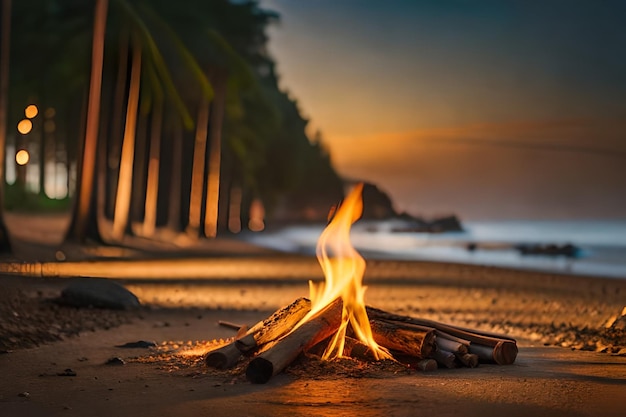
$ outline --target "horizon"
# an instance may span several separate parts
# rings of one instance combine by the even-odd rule
[[[626,102],[626,58],[620,52],[626,44],[626,31],[620,23],[626,15],[626,5],[611,0],[600,4],[585,1],[528,3],[483,1],[471,2],[393,1],[382,4],[372,1],[345,1],[338,3],[326,0],[297,4],[284,0],[261,0],[260,6],[280,13],[280,23],[270,29],[269,53],[275,58],[282,88],[290,92],[310,121],[310,133],[320,130],[337,171],[345,178],[373,182],[390,195],[397,210],[427,217],[451,212],[469,220],[538,219],[622,219],[626,217],[626,178],[623,167],[626,159]]]

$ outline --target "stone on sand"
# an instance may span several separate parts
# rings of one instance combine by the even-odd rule
[[[92,307],[114,309],[122,310],[135,308],[140,306],[140,302],[135,295],[120,284],[109,279],[93,278],[82,278],[70,282],[62,291],[60,301],[65,304],[77,307]]]

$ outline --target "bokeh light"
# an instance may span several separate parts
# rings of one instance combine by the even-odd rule
[[[25,116],[30,119],[31,119],[37,116],[38,112],[38,109],[36,105],[32,104],[28,106],[27,106],[25,110]]]
[[[29,133],[32,129],[32,122],[28,119],[24,119],[19,122],[17,126],[17,130],[22,134],[24,135]]]
[[[45,110],[44,115],[47,118],[51,118],[55,117],[56,113],[56,112],[55,108],[50,107]]]
[[[54,121],[52,120],[46,120],[44,123],[44,131],[47,133],[51,133],[55,131],[56,127],[56,125]]]
[[[15,158],[17,164],[20,165],[25,165],[29,162],[30,156],[27,150],[22,149],[17,152]]]

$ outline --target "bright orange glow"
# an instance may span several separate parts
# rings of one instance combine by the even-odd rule
[[[32,122],[28,119],[23,119],[18,123],[17,128],[18,132],[24,135],[29,133],[32,129]]]
[[[325,276],[325,282],[317,284],[310,281],[310,296],[312,304],[311,312],[301,322],[305,322],[339,297],[343,301],[342,323],[322,357],[326,360],[343,356],[346,332],[349,323],[359,341],[367,345],[377,359],[392,358],[389,352],[375,342],[365,308],[364,295],[366,287],[362,286],[363,275],[365,270],[365,261],[351,244],[350,237],[351,225],[362,215],[362,201],[361,196],[363,184],[359,184],[350,193],[336,211],[333,219],[320,236],[317,246],[317,257]]]
[[[16,154],[15,159],[17,164],[20,165],[26,165],[29,161],[30,157],[28,151],[24,150],[19,150]]]
[[[25,110],[25,116],[30,119],[31,119],[37,116],[38,114],[38,109],[36,105],[32,104],[28,106],[27,106]]]

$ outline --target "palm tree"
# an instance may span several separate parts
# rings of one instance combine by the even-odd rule
[[[126,115],[126,122],[123,141],[117,191],[112,234],[113,239],[119,240],[123,237],[128,221],[130,203],[133,163],[134,159],[136,126],[139,101],[139,96],[142,55],[142,49],[138,41],[134,41],[132,51],[130,89],[128,100]]]
[[[96,0],[94,18],[91,73],[87,114],[86,130],[81,159],[79,166],[80,176],[79,187],[77,191],[73,220],[68,231],[68,236],[82,242],[87,236],[87,227],[89,223],[89,216],[94,214],[92,208],[94,179],[96,160],[96,152],[98,148],[98,139],[102,77],[104,62],[104,52],[105,36],[108,6],[108,0]],[[92,230],[90,234],[96,237],[100,235],[97,230]]]

